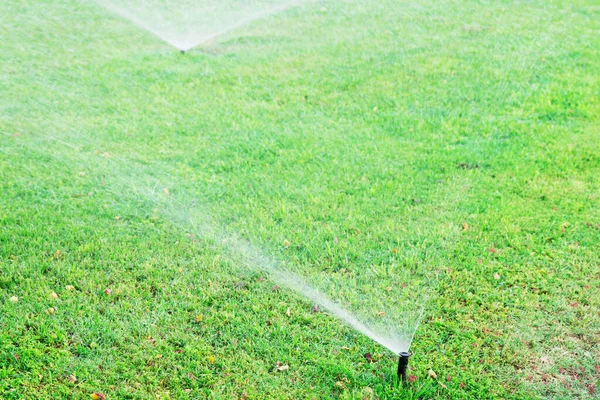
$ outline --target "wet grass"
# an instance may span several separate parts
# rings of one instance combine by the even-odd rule
[[[68,0],[35,2],[11,0],[0,5],[4,36],[0,56],[0,398],[87,398],[96,391],[113,398],[543,398],[593,398],[598,392],[600,353],[600,259],[600,148],[599,11],[593,2],[410,3],[354,2],[312,4],[281,15],[183,55],[93,5]],[[208,215],[213,225],[238,235],[326,289],[329,284],[349,289],[329,292],[374,313],[368,302],[394,294],[402,270],[425,272],[436,276],[426,312],[412,347],[412,383],[406,391],[394,387],[395,356],[303,299],[272,281],[264,271],[245,268],[194,224]]]

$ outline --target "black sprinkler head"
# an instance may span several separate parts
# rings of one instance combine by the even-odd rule
[[[181,55],[182,54],[185,54],[185,50],[180,50]]]
[[[399,359],[397,375],[399,380],[402,384],[406,384],[407,380],[407,376],[406,374],[408,366],[408,363],[410,355],[408,352],[400,352],[399,355]]]

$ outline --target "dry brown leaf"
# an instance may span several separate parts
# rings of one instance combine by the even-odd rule
[[[385,316],[385,312],[381,311],[382,312],[379,312],[378,311],[377,316],[383,317],[381,316]]]
[[[106,398],[106,396],[104,394],[97,392],[90,394],[90,397],[94,400],[105,400]]]
[[[428,372],[428,376],[433,379],[437,379],[437,375],[431,368]]]
[[[289,317],[291,316],[291,309],[288,307],[285,314]]]

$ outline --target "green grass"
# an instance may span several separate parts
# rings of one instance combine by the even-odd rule
[[[0,192],[0,399],[83,398],[100,391],[110,399],[143,398],[348,398],[490,398],[594,398],[600,390],[600,178],[600,9],[595,1],[464,2],[423,0],[415,3],[360,1],[312,3],[251,25],[183,56],[149,34],[89,3],[72,0],[10,0],[0,3]],[[245,257],[205,232],[213,228],[241,238],[368,319],[385,302],[390,320],[406,311],[391,301],[414,293],[417,304],[431,285],[428,306],[411,348],[414,382],[405,391],[394,386],[395,355],[321,311],[311,312],[312,303],[285,287],[275,291],[268,272],[245,267]],[[398,280],[408,270],[418,283],[426,275],[430,284],[403,290]],[[365,352],[373,353],[374,363],[364,361]],[[277,372],[277,361],[290,368]]]

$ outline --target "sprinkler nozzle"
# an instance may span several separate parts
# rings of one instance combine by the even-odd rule
[[[406,372],[408,367],[408,363],[410,355],[408,352],[400,352],[399,355],[399,359],[397,375],[399,380],[402,384],[406,384],[407,380]]]
[[[181,55],[182,54],[185,54],[185,50],[180,50]]]

